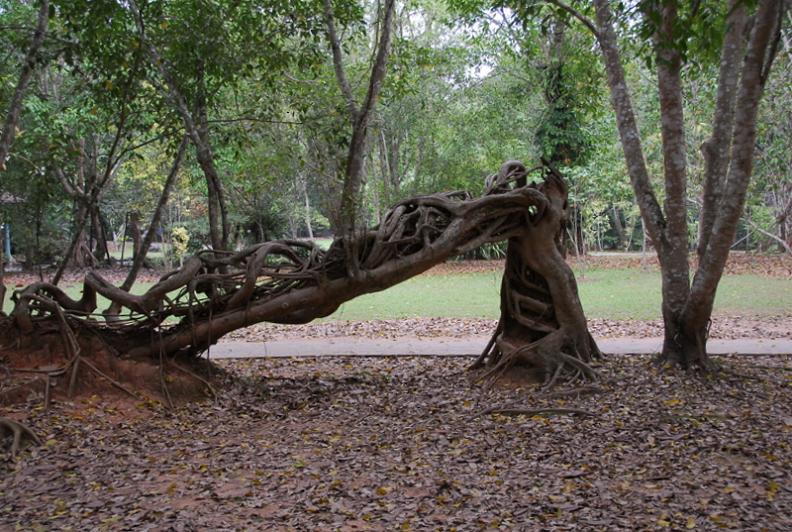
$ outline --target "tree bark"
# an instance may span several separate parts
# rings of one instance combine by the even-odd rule
[[[735,104],[739,79],[738,71],[743,52],[745,41],[744,35],[748,17],[746,5],[738,0],[730,0],[726,31],[722,45],[716,102],[712,135],[701,147],[705,165],[701,214],[699,224],[699,242],[697,248],[697,253],[700,259],[704,256],[712,230],[731,153],[731,143],[734,124]]]
[[[771,40],[774,32],[778,31],[782,14],[782,3],[777,0],[764,0],[759,3],[741,70],[737,96],[731,145],[731,158],[727,175],[720,194],[719,206],[704,255],[700,260],[682,318],[683,334],[678,347],[674,352],[664,353],[665,358],[685,366],[698,363],[706,351],[706,333],[712,312],[717,287],[722,275],[744,206],[752,169],[756,135],[756,120],[767,71],[772,60]]]

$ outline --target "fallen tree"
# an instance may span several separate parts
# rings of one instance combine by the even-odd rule
[[[185,262],[183,267],[168,274],[144,293],[137,296],[108,282],[94,270],[85,276],[82,297],[76,301],[55,285],[43,281],[14,292],[14,310],[0,321],[10,370],[25,365],[20,354],[43,345],[58,346],[64,357],[63,366],[47,369],[47,377],[67,375],[71,392],[79,371],[89,371],[124,391],[123,376],[89,361],[92,351],[104,349],[123,361],[153,361],[159,365],[161,386],[168,395],[163,372],[176,358],[193,360],[228,332],[259,322],[298,324],[329,315],[344,302],[362,294],[382,290],[414,276],[451,257],[491,242],[509,241],[501,295],[501,318],[492,339],[473,368],[483,368],[482,378],[493,381],[514,365],[529,366],[550,386],[562,376],[590,381],[596,377],[588,362],[600,354],[588,331],[573,273],[564,260],[562,241],[567,210],[567,188],[561,176],[547,165],[527,170],[520,162],[508,162],[488,180],[483,196],[474,199],[466,192],[441,193],[407,199],[392,207],[380,225],[350,237],[336,239],[326,252],[310,242],[285,240],[261,243],[237,252],[204,250]],[[97,294],[112,303],[103,313],[97,313]],[[528,182],[532,174],[538,181]]]

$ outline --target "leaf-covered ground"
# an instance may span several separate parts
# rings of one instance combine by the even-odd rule
[[[225,362],[230,382],[219,403],[192,404],[170,412],[156,406],[93,398],[72,404],[58,403],[48,415],[38,409],[27,419],[47,443],[0,467],[0,528],[98,530],[433,530],[524,529],[528,530],[743,529],[792,530],[792,357],[748,357],[718,358],[725,370],[717,380],[702,381],[681,373],[653,370],[646,357],[611,357],[601,366],[603,394],[549,398],[534,388],[482,391],[469,383],[464,368],[470,360],[441,358],[372,358],[272,359]],[[593,417],[472,415],[487,407],[514,402],[530,407],[559,406],[587,409]]]
[[[414,338],[455,337],[459,338],[491,334],[496,328],[497,320],[477,318],[410,318],[387,320],[343,321],[322,321],[301,325],[286,325],[263,323],[235,331],[224,337],[225,339],[261,342],[272,340],[332,337],[389,338],[409,337]],[[773,339],[792,338],[792,316],[765,316],[760,318],[736,316],[718,316],[712,323],[710,339],[737,339],[754,338]],[[594,336],[612,338],[655,338],[663,336],[663,321],[589,319],[589,329]]]

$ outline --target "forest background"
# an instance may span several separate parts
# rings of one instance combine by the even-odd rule
[[[151,261],[174,267],[184,255],[212,245],[212,220],[227,227],[229,247],[278,238],[315,238],[339,233],[342,222],[341,190],[350,134],[347,104],[326,45],[323,5],[317,2],[272,2],[255,7],[249,2],[148,2],[145,12],[160,22],[145,29],[170,69],[169,78],[143,55],[134,20],[114,2],[50,2],[49,28],[39,51],[0,184],[2,219],[9,224],[12,255],[27,268],[62,264],[84,266],[131,257],[151,221],[170,173],[170,194],[154,229]],[[485,177],[510,158],[532,161],[544,156],[560,167],[570,182],[573,213],[567,233],[571,251],[642,250],[649,246],[631,188],[594,36],[557,13],[531,19],[517,9],[474,2],[409,1],[396,5],[388,70],[369,124],[361,202],[363,222],[372,226],[391,205],[406,197],[455,188],[481,192]],[[748,250],[790,250],[792,197],[792,110],[789,86],[792,51],[788,12],[781,33],[780,47],[760,108],[753,180],[733,248]],[[697,245],[704,163],[700,146],[709,138],[717,91],[718,55],[692,52],[684,68],[684,101],[689,183],[687,208],[691,250]],[[334,8],[351,92],[362,101],[378,39],[382,6],[375,2],[336,2]],[[662,176],[661,122],[651,54],[625,30],[622,47],[650,176]],[[0,59],[0,102],[5,109],[13,97],[35,24],[39,4],[6,0],[0,7],[0,38],[6,51]],[[185,127],[183,103],[200,131],[200,142],[180,146]],[[478,250],[476,257],[496,258],[503,249],[498,244]],[[629,9],[620,14],[622,25],[636,19]]]

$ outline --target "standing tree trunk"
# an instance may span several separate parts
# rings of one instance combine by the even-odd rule
[[[621,214],[618,208],[615,205],[611,207],[610,211],[614,229],[616,233],[618,243],[617,245],[618,249],[624,251],[627,245],[628,239],[624,226],[621,220]]]
[[[127,216],[128,222],[128,228],[127,232],[132,240],[132,254],[133,262],[137,257],[141,256],[142,244],[142,235],[140,229],[140,213],[137,211],[130,211]]]
[[[581,21],[597,38],[603,58],[618,128],[631,182],[641,214],[643,225],[657,251],[661,269],[665,336],[661,359],[685,367],[707,368],[709,364],[706,349],[707,332],[715,296],[742,211],[752,168],[758,104],[776,52],[780,26],[786,5],[781,0],[759,0],[744,59],[739,61],[747,15],[744,3],[732,0],[727,15],[727,27],[721,52],[721,72],[712,139],[704,147],[706,161],[705,192],[699,248],[700,260],[692,284],[689,279],[687,219],[685,203],[687,182],[682,108],[681,57],[678,44],[682,31],[676,0],[643,5],[645,21],[657,25],[654,37],[661,117],[664,171],[665,209],[661,208],[651,184],[624,72],[609,0],[594,0],[595,22],[560,0],[548,0]]]
[[[657,8],[660,24],[654,37],[656,53],[658,85],[661,115],[661,133],[663,153],[664,185],[666,196],[664,204],[664,225],[661,229],[662,241],[662,251],[659,255],[662,274],[662,291],[664,330],[663,356],[668,357],[677,347],[682,329],[682,314],[690,291],[690,274],[688,258],[689,242],[687,223],[687,179],[686,148],[682,99],[681,56],[675,42],[674,25],[678,23],[676,1],[670,1]],[[694,362],[706,366],[706,359]]]
[[[196,150],[196,157],[207,181],[210,238],[213,249],[220,250],[229,250],[230,229],[224,188],[216,167],[208,130],[207,106],[203,90],[199,90],[194,112],[191,111],[186,99],[170,67],[154,44],[148,40],[142,15],[135,0],[130,0],[129,5],[132,11],[138,31],[141,44],[145,49],[164,82],[168,97],[181,117],[187,134]],[[205,81],[202,66],[199,62],[197,85],[202,87]]]
[[[311,208],[307,186],[307,178],[301,171],[299,177],[298,175],[300,189],[304,202],[304,219],[309,240],[314,240],[314,234],[312,225]]]
[[[78,208],[74,223],[72,237],[59,266],[51,281],[53,285],[57,286],[65,272],[69,263],[80,257],[75,256],[75,251],[83,245],[84,247],[84,228],[87,217],[87,209],[82,209]],[[76,265],[80,268],[80,263]]]
[[[718,208],[704,254],[701,259],[693,280],[689,297],[682,316],[682,334],[675,350],[663,354],[666,359],[686,366],[692,363],[697,364],[706,353],[707,332],[718,284],[722,276],[744,207],[749,183],[752,174],[756,135],[756,126],[759,103],[776,52],[772,37],[779,32],[785,3],[778,0],[763,0],[758,5],[742,65],[735,104],[733,133],[731,139],[731,154],[725,179],[721,183]],[[717,114],[712,121],[720,120]],[[737,76],[736,70],[732,75]]]
[[[537,188],[548,199],[542,211],[534,215],[536,221],[527,225],[526,231],[508,240],[506,264],[501,289],[500,320],[490,342],[473,367],[491,366],[483,377],[497,378],[505,371],[517,364],[536,368],[548,387],[552,386],[562,373],[587,380],[595,378],[595,373],[588,363],[600,356],[600,352],[588,330],[574,275],[565,260],[564,238],[568,213],[567,187],[560,175],[551,168],[548,177]],[[489,188],[503,187],[512,179],[517,187],[525,186],[527,171],[517,163],[506,163],[501,169],[497,179]]]
[[[367,154],[368,127],[384,81],[390,49],[393,16],[395,8],[395,0],[386,0],[374,64],[371,71],[367,93],[359,109],[344,70],[341,46],[335,26],[332,4],[330,0],[324,0],[324,12],[327,29],[327,36],[331,46],[335,73],[339,86],[346,101],[352,129],[352,134],[347,157],[342,192],[340,210],[342,221],[342,233],[350,235],[354,234],[359,207],[360,196],[364,178],[364,167]],[[350,267],[355,268],[354,262]]]
[[[210,235],[213,248],[218,249],[230,249],[230,229],[225,196],[225,191],[214,161],[214,156],[209,135],[209,129],[207,107],[205,95],[203,62],[200,62],[198,70],[198,81],[200,89],[197,96],[194,130],[196,129],[197,139],[193,139],[197,158],[206,178],[208,195]],[[177,92],[176,97],[183,98],[174,84],[170,90]],[[190,122],[188,114],[183,116],[186,125]]]
[[[109,251],[107,247],[107,240],[106,233],[104,229],[103,219],[99,205],[95,204],[92,209],[91,214],[92,239],[96,242],[92,249],[91,248],[95,260],[98,262],[109,261]]]
[[[146,235],[139,245],[133,252],[133,263],[126,278],[119,288],[128,292],[132,287],[143,264],[156,232],[159,225],[171,191],[175,183],[187,143],[188,139],[185,135],[179,146],[169,173],[163,186],[160,198],[150,221]],[[105,313],[106,316],[116,316],[120,309],[120,305],[113,301]],[[135,228],[133,232],[133,241],[140,239],[140,232],[137,226],[137,216],[132,222]],[[128,221],[132,218],[131,213],[127,217]]]

